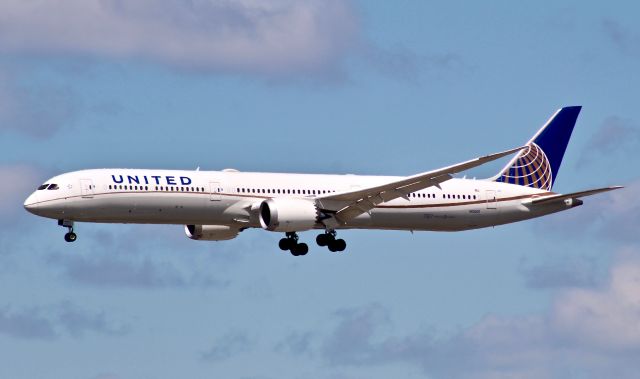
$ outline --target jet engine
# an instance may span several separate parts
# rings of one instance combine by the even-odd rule
[[[185,225],[185,232],[188,238],[195,240],[214,241],[229,240],[235,238],[239,234],[240,230],[226,225]]]
[[[318,221],[318,212],[313,202],[305,199],[277,198],[263,201],[260,206],[259,220],[262,228],[270,231],[287,232],[301,231],[312,229]]]

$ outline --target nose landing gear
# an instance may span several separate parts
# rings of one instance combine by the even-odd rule
[[[306,255],[308,252],[308,245],[305,243],[298,243],[299,238],[296,232],[287,232],[286,237],[281,239],[279,242],[279,248],[284,251],[290,250],[291,254],[295,256]]]
[[[316,238],[316,243],[320,246],[327,246],[331,252],[340,252],[346,250],[346,242],[342,239],[336,239],[336,234],[335,230],[329,230],[322,234],[319,234]]]
[[[73,225],[74,225],[73,221],[63,220],[58,220],[58,225],[65,227],[69,230],[68,231],[64,236],[65,241],[68,242],[72,242],[76,241],[77,237],[73,230]]]

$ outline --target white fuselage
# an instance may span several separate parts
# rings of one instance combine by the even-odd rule
[[[293,198],[313,200],[318,196],[349,191],[393,181],[398,177],[380,176],[259,173],[228,171],[194,171],[119,169],[96,169],[66,173],[48,180],[46,184],[56,184],[58,189],[43,189],[35,191],[25,202],[25,207],[31,212],[44,217],[62,220],[85,222],[122,223],[225,225],[238,229],[259,228],[258,209],[263,200],[274,198]],[[485,180],[465,179],[451,179],[435,187],[431,187],[379,205],[338,228],[444,231],[455,231],[479,228],[520,221],[571,208],[571,204],[555,203],[534,208],[527,206],[527,201],[550,192],[533,188]],[[319,222],[314,228],[325,228]]]

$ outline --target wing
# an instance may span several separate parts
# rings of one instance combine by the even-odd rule
[[[596,194],[610,191],[618,189],[623,188],[622,186],[613,186],[609,187],[588,190],[566,194],[557,194],[549,196],[543,196],[534,198],[529,202],[535,205],[559,201],[563,201],[567,199],[576,199],[582,197],[590,196]]]
[[[439,169],[422,173],[384,184],[357,190],[338,193],[317,197],[316,201],[319,209],[332,216],[322,221],[329,227],[334,227],[342,225],[361,214],[368,212],[379,204],[399,198],[408,198],[408,194],[433,186],[437,186],[441,183],[452,178],[452,174],[476,167],[509,155],[526,148],[525,146],[477,158]],[[343,204],[337,211],[329,209],[332,204]]]

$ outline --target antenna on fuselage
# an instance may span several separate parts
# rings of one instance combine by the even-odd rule
[[[200,171],[200,166],[198,166],[195,171]]]

